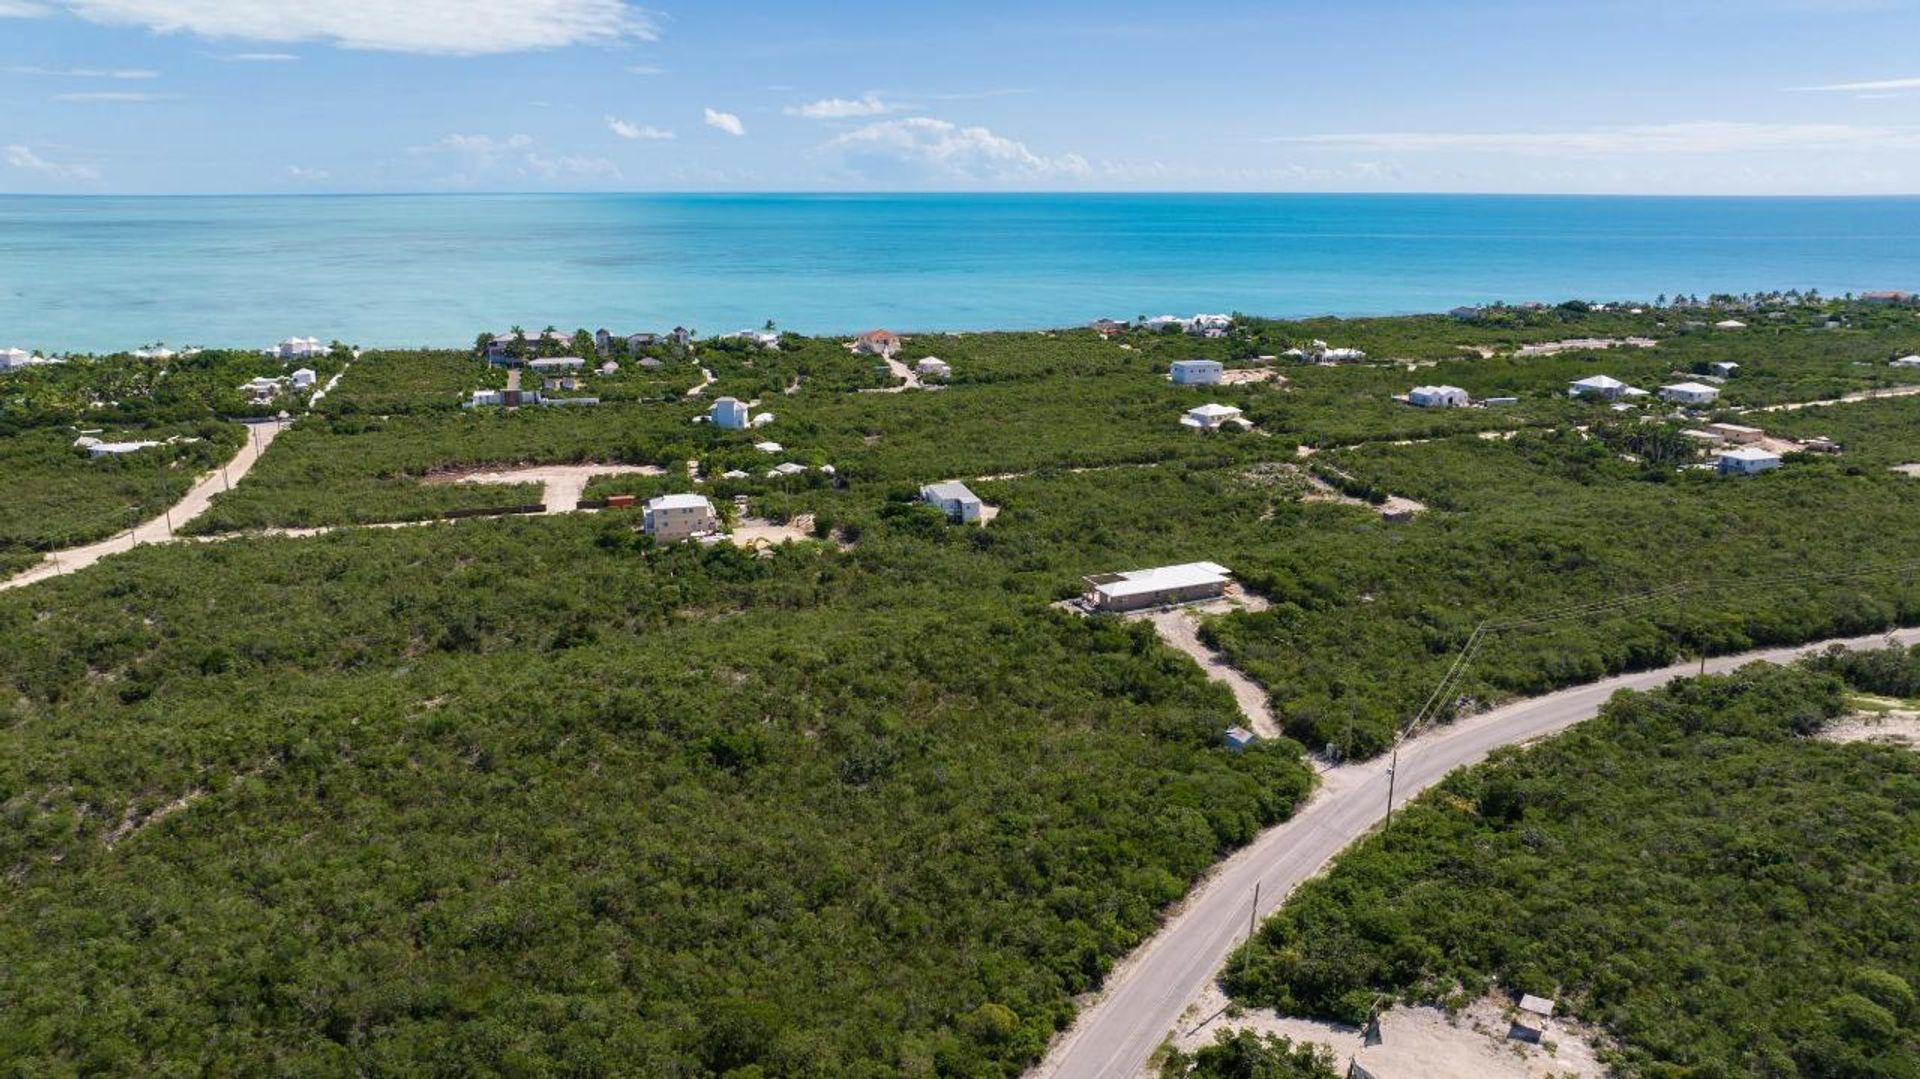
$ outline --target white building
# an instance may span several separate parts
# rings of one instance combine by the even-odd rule
[[[253,379],[239,387],[244,392],[248,394],[252,400],[258,402],[267,401],[278,395],[280,388],[280,380],[262,376]]]
[[[1910,354],[1890,361],[1890,366],[1901,368],[1920,368],[1920,355]]]
[[[919,491],[922,500],[941,509],[951,522],[964,523],[976,521],[981,515],[982,501],[962,483],[954,481],[924,485]]]
[[[496,389],[480,389],[472,391],[470,400],[464,403],[464,407],[468,408],[489,407],[497,407],[503,405],[505,400],[504,392]]]
[[[136,349],[130,355],[135,358],[153,360],[166,360],[174,358],[177,354],[174,350],[160,346],[149,348]]]
[[[1433,408],[1466,407],[1470,404],[1470,398],[1465,390],[1458,387],[1445,385],[1433,386],[1415,386],[1408,394],[1408,403],[1421,407]]]
[[[642,530],[660,542],[673,542],[716,531],[718,527],[718,520],[712,504],[706,497],[694,494],[669,494],[650,499],[644,506]]]
[[[930,356],[920,359],[915,366],[916,373],[922,378],[940,381],[945,381],[951,377],[951,368],[948,363],[935,357]]]
[[[767,479],[780,479],[803,474],[807,471],[806,466],[793,462],[783,462],[767,472]]]
[[[1728,330],[1738,330],[1746,328],[1746,324],[1738,320],[1731,319],[1727,319],[1714,323],[1715,329]]]
[[[584,369],[586,361],[581,357],[564,356],[533,359],[527,362],[526,366],[530,369],[539,372],[576,372]]]
[[[1720,392],[1718,388],[1700,383],[1689,381],[1660,387],[1659,396],[1667,401],[1679,404],[1699,406],[1710,405],[1715,402]]]
[[[1152,332],[1162,332],[1175,328],[1185,328],[1186,320],[1170,314],[1150,317],[1143,319],[1139,322],[1139,327]]]
[[[1322,348],[1317,354],[1319,362],[1330,364],[1346,362],[1357,362],[1365,360],[1367,356],[1365,351],[1355,348],[1342,347],[1340,348]]]
[[[315,337],[289,337],[279,343],[271,352],[280,360],[291,360],[308,359],[327,354],[331,350]]]
[[[778,349],[780,338],[778,332],[743,329],[727,336],[732,338],[749,341],[767,349]]]
[[[1729,361],[1717,361],[1710,364],[1710,371],[1715,375],[1722,378],[1731,378],[1736,374],[1740,366],[1737,362]]]
[[[1634,388],[1617,379],[1603,375],[1596,375],[1573,381],[1569,385],[1569,395],[1577,397],[1593,397],[1608,400],[1613,400],[1629,395]]]
[[[1214,403],[1209,403],[1189,410],[1184,414],[1180,422],[1184,425],[1207,431],[1215,430],[1228,423],[1243,423],[1241,408]]]
[[[720,398],[714,401],[708,412],[709,419],[716,426],[724,429],[737,430],[746,429],[749,423],[749,410],[745,403],[729,396]]]
[[[1223,376],[1223,365],[1217,361],[1201,359],[1175,360],[1170,366],[1170,379],[1174,385],[1211,385],[1221,383]]]
[[[77,448],[85,448],[91,458],[126,455],[162,445],[159,441],[140,441],[106,442],[90,437],[80,437],[73,445]]]
[[[43,362],[40,358],[25,350],[11,347],[0,350],[0,370],[10,370],[17,369]]]
[[[1097,611],[1130,611],[1170,604],[1192,602],[1222,596],[1229,582],[1231,570],[1212,562],[1197,562],[1150,569],[1091,575],[1084,578],[1083,602],[1088,608]]]
[[[1720,451],[1716,455],[1716,468],[1723,475],[1750,475],[1779,468],[1782,462],[1781,456],[1771,451],[1751,446],[1739,446]]]
[[[760,428],[772,424],[776,419],[776,414],[769,412],[765,412],[753,415],[748,425],[753,428]]]
[[[290,376],[291,382],[294,388],[301,389],[312,387],[317,382],[317,372],[310,368],[303,367],[292,372]]]

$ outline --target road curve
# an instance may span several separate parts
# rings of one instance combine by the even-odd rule
[[[1219,865],[1176,909],[1157,933],[1114,968],[1100,994],[1055,1041],[1028,1079],[1111,1079],[1141,1075],[1150,1056],[1246,934],[1254,887],[1259,884],[1259,917],[1264,918],[1335,855],[1378,824],[1386,807],[1388,762],[1380,759],[1326,770],[1319,790],[1293,818],[1269,829]],[[1479,762],[1495,749],[1555,733],[1594,716],[1614,691],[1651,689],[1700,670],[1697,662],[1619,676],[1513,703],[1422,735],[1402,747],[1395,797],[1396,807],[1461,766]],[[1707,661],[1708,672],[1726,671],[1752,661],[1782,662],[1833,644],[1872,648],[1892,639],[1906,645],[1920,641],[1920,628],[1732,655]]]
[[[181,499],[157,517],[96,543],[52,552],[38,563],[17,575],[0,581],[0,590],[18,588],[89,567],[107,556],[131,550],[140,544],[171,542],[176,530],[206,510],[214,495],[241,480],[286,425],[282,421],[258,421],[246,424],[250,431],[238,452],[227,464],[201,476]]]

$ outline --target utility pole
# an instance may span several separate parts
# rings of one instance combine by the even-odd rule
[[[1249,926],[1246,943],[1242,956],[1241,975],[1244,982],[1247,964],[1250,960],[1251,948],[1256,930],[1257,917],[1260,888],[1260,882],[1256,881],[1249,913]]]
[[[1396,737],[1388,773],[1389,786],[1388,791],[1385,817],[1384,832],[1389,833],[1391,829],[1393,805],[1397,775],[1397,768],[1399,741]]]

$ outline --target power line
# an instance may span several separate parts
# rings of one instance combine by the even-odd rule
[[[1436,685],[1411,720],[1396,731],[1388,773],[1389,785],[1384,825],[1390,831],[1400,746],[1438,718],[1455,690],[1464,679],[1475,658],[1490,636],[1510,630],[1533,628],[1577,618],[1611,614],[1663,600],[1676,599],[1693,593],[1754,587],[1776,588],[1796,584],[1833,582],[1920,570],[1920,558],[1837,571],[1798,571],[1727,581],[1686,582],[1603,600],[1565,606],[1502,621],[1484,619],[1477,623]]]

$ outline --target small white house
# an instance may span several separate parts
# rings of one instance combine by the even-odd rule
[[[1216,337],[1225,336],[1234,324],[1231,316],[1224,314],[1197,314],[1187,322],[1187,332],[1197,336]]]
[[[743,329],[727,336],[737,339],[748,341],[756,344],[765,349],[778,350],[780,338],[778,332],[768,331]]]
[[[767,478],[774,479],[779,479],[803,474],[807,471],[806,466],[793,462],[784,462],[771,469],[767,474]]]
[[[1445,385],[1433,386],[1415,386],[1408,394],[1409,403],[1418,407],[1431,408],[1466,407],[1471,403],[1467,391],[1458,387]]]
[[[1920,354],[1910,354],[1890,361],[1890,366],[1909,369],[1920,368]]]
[[[1176,328],[1184,328],[1187,324],[1185,319],[1169,314],[1145,318],[1139,321],[1140,328],[1153,332],[1163,332]]]
[[[1721,378],[1732,378],[1740,368],[1740,364],[1732,361],[1716,361],[1709,365],[1711,373]]]
[[[749,412],[747,404],[730,396],[716,399],[708,410],[708,417],[715,426],[725,429],[736,430],[746,429],[749,423]]]
[[[577,372],[584,369],[586,361],[579,357],[564,356],[532,359],[526,365],[529,369],[539,372],[549,373],[554,372]]]
[[[278,343],[272,351],[280,360],[295,360],[308,359],[324,355],[331,350],[315,337],[290,337]]]
[[[290,376],[292,385],[297,389],[311,388],[317,380],[317,373],[312,369],[303,367],[292,372]]]
[[[1216,403],[1208,403],[1189,410],[1185,413],[1180,421],[1183,425],[1206,431],[1216,430],[1229,423],[1243,422],[1241,409]]]
[[[130,355],[135,358],[153,360],[166,360],[174,358],[177,354],[175,351],[161,346],[157,346],[149,348],[136,349]]]
[[[1620,380],[1604,375],[1596,375],[1573,381],[1569,384],[1569,395],[1577,397],[1592,397],[1607,400],[1613,400],[1627,395],[1632,388]]]
[[[464,403],[465,408],[496,407],[504,404],[505,396],[503,391],[495,389],[479,389],[472,391],[470,400]]]
[[[940,381],[945,381],[951,377],[951,368],[948,363],[935,357],[930,356],[920,359],[915,366],[916,373],[922,378]]]
[[[1659,393],[1661,398],[1667,401],[1683,405],[1702,406],[1714,404],[1721,391],[1716,387],[1696,382],[1688,381],[1661,387]]]
[[[23,349],[9,347],[4,349],[0,349],[0,370],[11,370],[30,366],[40,362],[38,357]]]
[[[922,500],[941,509],[952,523],[964,523],[976,521],[981,515],[982,501],[962,483],[955,481],[924,485],[919,491]]]
[[[1320,362],[1329,364],[1364,361],[1367,357],[1367,353],[1361,349],[1346,347],[1338,348],[1324,348],[1317,354]]]
[[[1084,578],[1083,605],[1094,611],[1122,612],[1217,598],[1225,593],[1232,574],[1231,570],[1213,562],[1198,562],[1140,570],[1090,575]]]
[[[1722,330],[1739,330],[1747,328],[1745,323],[1741,321],[1733,319],[1727,319],[1714,323],[1714,328]]]
[[[706,497],[694,494],[669,494],[650,499],[643,508],[643,530],[658,541],[667,542],[682,540],[718,530],[718,520],[712,504]]]
[[[239,388],[250,396],[253,401],[261,402],[270,400],[280,392],[280,380],[262,376],[253,379],[243,384]]]
[[[1169,378],[1174,385],[1212,385],[1220,383],[1223,377],[1223,365],[1218,361],[1202,359],[1176,360],[1170,366]]]
[[[1779,468],[1782,462],[1781,456],[1771,451],[1751,446],[1738,446],[1718,452],[1716,456],[1716,467],[1721,475],[1751,475]]]
[[[752,416],[749,426],[753,428],[760,428],[772,424],[776,418],[775,414],[770,412],[765,412]]]

